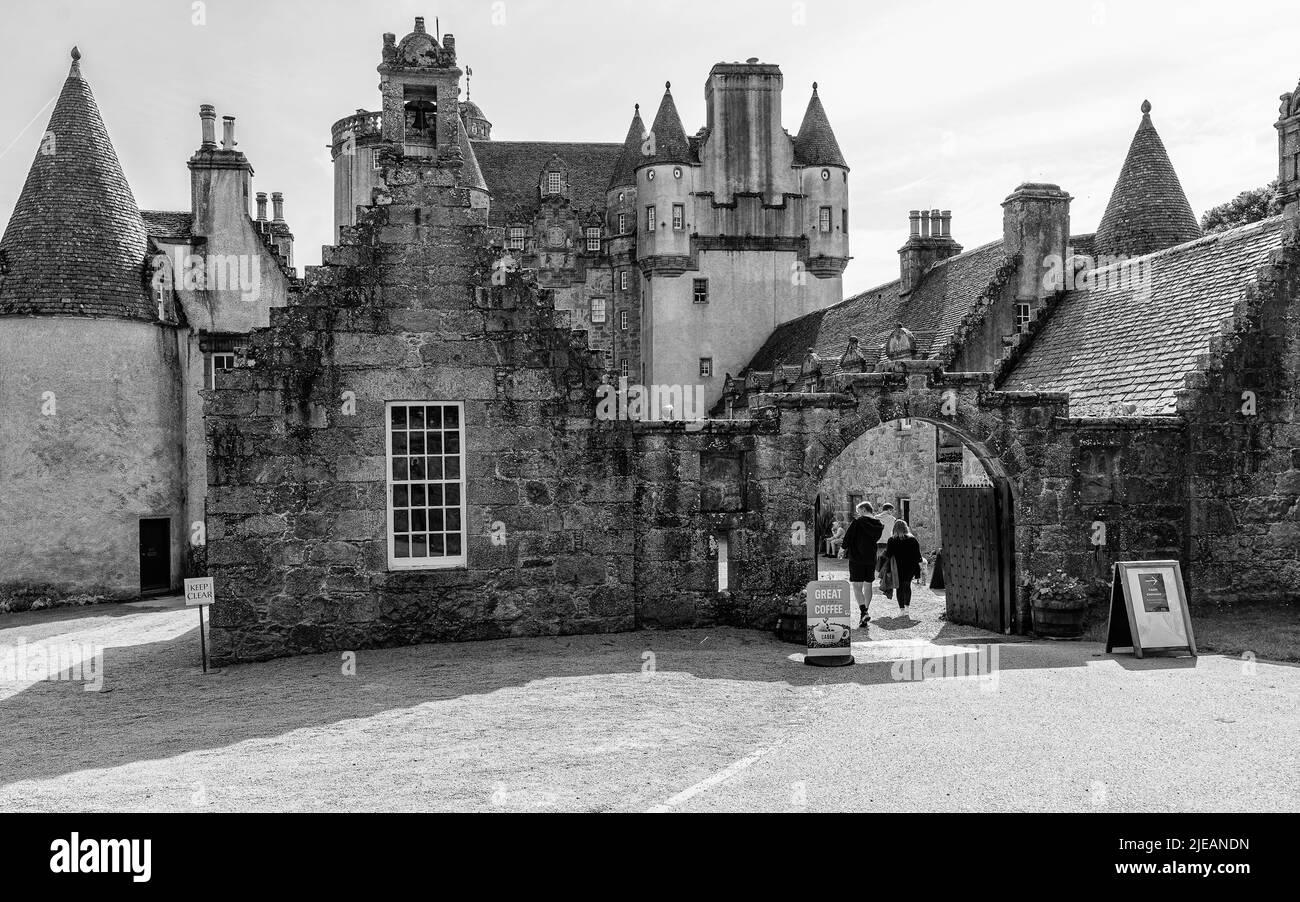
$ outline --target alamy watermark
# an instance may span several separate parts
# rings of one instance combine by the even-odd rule
[[[28,644],[25,638],[20,638],[15,646],[0,646],[0,685],[18,683],[32,683],[42,681],[83,681],[85,691],[99,691],[103,685],[103,646],[77,643]]]
[[[1043,260],[1045,268],[1041,286],[1049,293],[1064,291],[1133,291],[1140,294],[1149,293],[1152,287],[1154,264],[1151,258],[1126,255],[1090,255],[1073,253],[1072,249],[1068,249],[1065,257],[1055,254],[1045,256]]]
[[[705,419],[705,387],[701,385],[629,385],[627,377],[621,377],[617,387],[606,383],[596,389],[595,417],[599,420],[624,420],[648,422],[699,422]]]
[[[191,254],[177,247],[171,259],[164,252],[154,255],[151,262],[153,272],[151,283],[156,291],[211,291],[239,292],[247,299],[256,298],[260,291],[260,257],[250,254]]]
[[[998,688],[1000,668],[1000,647],[995,644],[986,644],[978,647],[973,653],[947,647],[926,647],[918,657],[908,657],[894,662],[891,669],[892,680],[913,682],[932,679],[946,679],[967,680],[978,684],[982,691],[994,691]]]

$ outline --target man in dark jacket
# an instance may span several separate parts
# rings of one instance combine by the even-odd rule
[[[853,594],[858,604],[863,626],[869,621],[868,611],[877,562],[877,544],[883,533],[883,523],[874,516],[874,508],[868,501],[857,505],[855,518],[844,535],[842,547],[845,551],[849,562],[849,579]]]

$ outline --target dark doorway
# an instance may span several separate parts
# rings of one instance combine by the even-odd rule
[[[938,492],[939,512],[943,541],[943,566],[949,620],[997,632],[1007,632],[1011,625],[1011,605],[1013,588],[1010,525],[1010,493],[995,485],[940,486]]]
[[[140,519],[139,529],[140,592],[165,591],[171,589],[171,531],[169,518]]]

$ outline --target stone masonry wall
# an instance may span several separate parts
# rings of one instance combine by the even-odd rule
[[[1273,262],[1261,269],[1256,287],[1238,303],[1235,315],[1225,322],[1202,369],[1188,377],[1185,390],[1179,393],[1178,410],[1187,420],[1189,569],[1187,580],[1193,605],[1300,600],[1300,424],[1297,420],[1297,377],[1300,371],[1300,313],[1298,274],[1300,249],[1290,245],[1275,254]]]

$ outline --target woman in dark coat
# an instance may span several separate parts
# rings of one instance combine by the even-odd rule
[[[913,581],[921,576],[922,557],[919,542],[911,532],[907,523],[900,519],[895,522],[892,535],[886,545],[883,566],[893,566],[896,570],[896,582],[897,600],[901,613],[906,613],[910,605]]]

